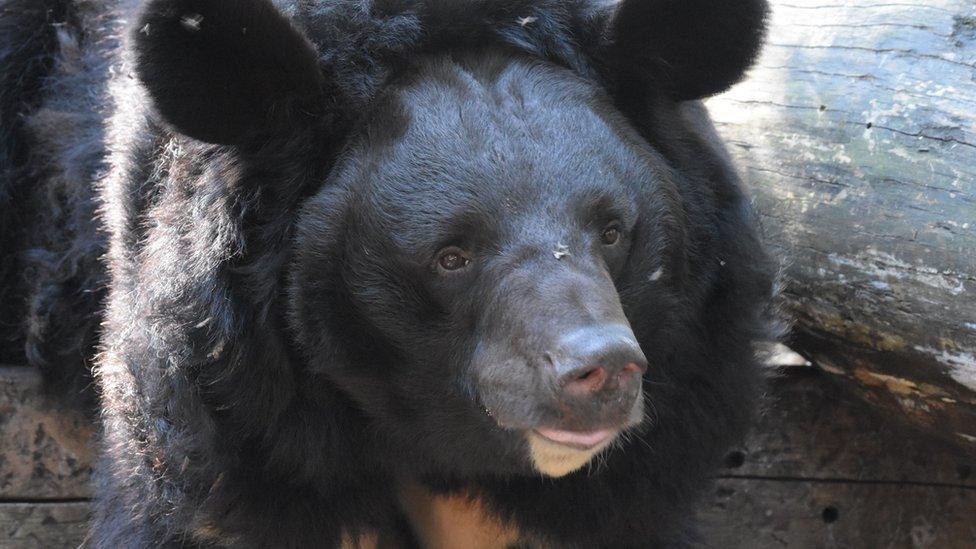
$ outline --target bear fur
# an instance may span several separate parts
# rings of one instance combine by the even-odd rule
[[[85,403],[92,361],[102,435],[90,544],[96,547],[318,547],[401,532],[400,486],[411,483],[477,500],[531,547],[680,547],[695,544],[694,508],[723,452],[742,435],[761,394],[755,342],[776,336],[769,312],[774,270],[760,243],[753,212],[699,100],[739,81],[760,47],[767,7],[763,0],[624,0],[620,4],[598,0],[150,0],[3,0],[0,36],[0,211],[3,215],[3,289],[4,303],[5,356],[41,367],[51,385]],[[525,445],[499,418],[534,398],[524,386],[507,387],[497,365],[476,361],[495,332],[533,341],[534,325],[519,318],[560,318],[570,307],[537,280],[567,266],[612,289],[649,363],[643,384],[644,417],[580,469],[547,476],[532,468]],[[437,277],[418,258],[444,244],[472,248],[474,240],[498,247],[475,257],[478,274]],[[619,220],[623,243],[613,252],[589,245],[588,224],[572,219],[582,205]],[[434,241],[457,218],[465,223],[458,240]]]

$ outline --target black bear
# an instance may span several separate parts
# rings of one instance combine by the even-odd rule
[[[772,336],[769,309],[774,270],[759,241],[750,205],[699,100],[740,80],[760,47],[767,7],[762,0],[149,0],[6,0],[0,2],[0,206],[3,217],[4,358],[24,360],[43,368],[51,383],[84,400],[77,386],[95,384],[102,432],[91,543],[94,547],[306,547],[354,545],[406,535],[403,516],[418,517],[405,492],[474,501],[522,547],[678,547],[696,544],[695,505],[721,455],[744,431],[761,390],[754,343]],[[427,530],[413,522],[421,545]]]

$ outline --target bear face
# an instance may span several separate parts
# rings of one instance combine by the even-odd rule
[[[366,410],[381,417],[390,438],[414,446],[421,455],[436,456],[440,468],[466,467],[475,472],[539,472],[559,476],[581,467],[622,432],[644,420],[639,379],[647,363],[621,304],[617,287],[628,286],[662,294],[654,301],[656,314],[664,316],[675,299],[664,280],[646,281],[646,269],[667,271],[683,240],[677,193],[664,165],[597,87],[562,68],[528,58],[483,54],[476,56],[444,56],[418,62],[414,78],[387,91],[345,153],[332,178],[304,209],[300,219],[292,291],[293,324],[300,333],[310,365],[335,381]],[[629,261],[632,249],[657,251],[648,263],[637,266]],[[343,348],[363,348],[369,349],[354,358]]]

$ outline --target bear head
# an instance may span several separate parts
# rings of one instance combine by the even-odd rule
[[[324,2],[317,7],[282,10],[266,0],[156,0],[148,3],[133,34],[136,70],[162,118],[183,136],[236,149],[241,157],[278,139],[308,136],[336,153],[291,162],[329,162],[326,176],[295,213],[293,247],[284,272],[289,326],[305,375],[328,380],[368,416],[383,439],[417,469],[433,468],[464,474],[540,473],[559,477],[585,466],[593,457],[645,423],[654,398],[648,386],[661,380],[675,342],[686,338],[689,295],[700,290],[702,273],[695,268],[696,239],[681,186],[687,184],[641,131],[633,116],[649,100],[676,105],[723,90],[740,78],[759,48],[766,8],[764,1],[626,0],[620,3],[530,1]]]

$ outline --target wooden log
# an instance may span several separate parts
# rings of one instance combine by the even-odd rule
[[[904,481],[912,484],[954,487],[976,490],[976,458],[948,442],[906,429],[905,425],[880,416],[877,410],[852,397],[846,386],[839,387],[830,375],[808,368],[794,369],[772,381],[765,408],[747,441],[726,455],[724,477],[741,478],[826,479],[831,482],[842,481],[897,484]]]
[[[90,444],[93,428],[91,421],[76,411],[59,407],[42,393],[40,376],[34,368],[0,366],[0,501],[59,499],[88,497],[90,493],[89,483],[93,453]]]
[[[835,385],[826,375],[809,368],[773,381],[770,405],[743,446],[730,452],[709,503],[701,511],[705,540],[710,547],[755,549],[790,547],[909,547],[973,548],[976,541],[976,458],[952,445],[920,435],[882,417],[874,409]]]
[[[7,549],[66,549],[79,547],[86,536],[91,506],[86,502],[33,502],[31,503],[0,503],[0,548]]]
[[[769,41],[746,82],[707,102],[718,129],[749,185],[763,220],[767,240],[784,261],[786,308],[796,320],[796,347],[830,372],[847,381],[874,404],[976,452],[976,70],[976,5],[970,0],[910,0],[902,2],[871,0],[774,0]]]
[[[90,475],[93,456],[91,440],[94,429],[91,421],[76,410],[62,407],[43,393],[40,376],[36,369],[26,367],[0,366],[0,549],[77,548],[86,536],[90,511]]]
[[[802,548],[870,548],[874,547],[911,548],[970,549],[976,545],[976,527],[971,519],[976,497],[972,492],[945,490],[914,486],[842,484],[726,479],[721,481],[716,492],[714,507],[727,517],[736,517],[709,532],[708,541],[710,547],[734,549],[757,549],[791,547]]]

